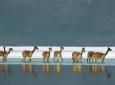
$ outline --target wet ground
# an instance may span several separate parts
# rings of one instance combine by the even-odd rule
[[[84,63],[75,63],[77,64],[70,62],[72,61],[67,60],[62,63],[52,63],[54,62],[48,63],[44,63],[41,61],[34,60],[31,62],[22,62],[17,60],[17,61],[13,62],[11,59],[6,62],[0,62],[0,83],[3,85],[47,85],[78,85],[98,85],[114,85],[115,83],[115,68],[114,63],[112,64],[110,64],[110,61],[112,62],[111,63],[115,61],[113,60],[107,60],[102,64],[103,63],[94,64],[88,63],[86,65],[85,58],[84,61],[83,59]]]

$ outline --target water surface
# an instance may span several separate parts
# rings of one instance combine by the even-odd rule
[[[42,64],[38,63],[38,65],[36,62],[36,64],[32,62],[28,62],[24,63],[12,64],[2,63],[0,65],[0,80],[1,84],[6,85],[39,85],[37,84],[42,85],[46,84],[49,85],[76,85],[74,84],[83,85],[95,85],[99,84],[104,85],[114,85],[115,83],[115,67],[114,65],[100,64],[89,64],[85,65],[81,64],[72,64],[74,63],[69,64],[53,63],[55,64],[49,63],[43,63],[42,61]]]

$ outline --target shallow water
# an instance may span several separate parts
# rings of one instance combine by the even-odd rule
[[[39,85],[55,85],[73,85],[77,84],[82,85],[95,85],[99,84],[104,85],[114,85],[115,83],[115,66],[113,65],[109,65],[100,64],[96,65],[92,64],[93,65],[89,64],[85,65],[75,64],[66,65],[58,63],[53,64],[45,63],[41,65],[39,63],[37,64],[36,65],[31,62],[27,62],[29,63],[12,64],[8,64],[4,63],[5,64],[0,64],[0,81],[2,85]]]
[[[15,58],[8,58],[7,61],[3,62],[1,58],[0,63],[1,64],[15,64],[13,65],[18,64],[23,64],[27,63],[25,64],[30,63],[33,65],[44,65],[43,59],[41,58],[33,58],[31,61],[31,62],[27,59],[26,58],[26,62],[22,62],[22,58],[17,58],[19,59]],[[103,63],[100,62],[102,61],[96,61],[98,62],[94,64],[96,65],[104,65],[111,66],[115,66],[115,59],[105,59]],[[65,57],[63,60],[63,62],[61,62],[61,65],[73,65],[72,60],[71,58],[66,59]],[[85,57],[83,60],[82,58],[82,61],[78,63],[75,64],[79,65],[90,65],[93,63],[87,63],[87,61]],[[49,64],[51,65],[55,65],[56,64],[53,60],[52,58],[50,59],[49,60]]]

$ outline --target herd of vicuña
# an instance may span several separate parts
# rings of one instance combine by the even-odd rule
[[[92,63],[96,63],[98,60],[102,62],[103,63],[107,54],[110,53],[108,52],[113,50],[109,47],[108,47],[105,53],[102,52],[88,51],[87,56],[87,62]],[[82,60],[83,53],[85,53],[85,48],[82,48],[81,51],[76,51],[72,52],[71,56],[72,54],[72,59],[73,63],[81,62]],[[34,46],[33,50],[24,50],[22,51],[23,61],[26,61],[26,58],[29,58],[29,61],[31,61],[32,56],[35,51],[36,50],[40,49],[36,46]],[[64,47],[60,47],[60,50],[54,51],[53,56],[54,56],[53,61],[56,62],[63,62],[62,52],[64,49]],[[13,51],[12,47],[11,49],[10,47],[8,51],[6,51],[6,47],[4,45],[3,50],[0,50],[0,57],[4,58],[3,59],[3,61],[7,61],[7,58],[11,51]],[[52,48],[50,48],[52,47],[48,48],[48,50],[42,52],[43,62],[49,62],[49,61],[51,54]]]

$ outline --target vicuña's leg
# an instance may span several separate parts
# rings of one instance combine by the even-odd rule
[[[30,62],[32,60],[30,56]]]
[[[96,57],[95,62],[96,64],[98,59]]]
[[[5,57],[3,55],[3,61],[6,61]]]
[[[57,58],[55,56],[53,60],[56,64],[57,61]]]
[[[75,63],[75,58],[72,58],[73,63]]]
[[[104,58],[102,58],[102,64],[104,62]]]
[[[80,60],[81,63],[82,61],[82,57],[81,56],[79,60]]]
[[[89,61],[89,56],[87,59],[87,64]]]
[[[57,61],[58,59],[58,62],[62,63],[60,62],[63,62],[63,58],[62,57],[58,57]]]
[[[91,57],[89,57],[89,63],[91,63]]]
[[[47,62],[49,62],[49,56],[47,59]]]
[[[95,63],[95,61],[94,57],[91,57],[92,63]]]
[[[45,58],[43,58],[43,62],[45,62]]]
[[[76,60],[77,64],[79,61],[78,57]]]
[[[61,55],[61,62],[63,62],[63,57]]]

